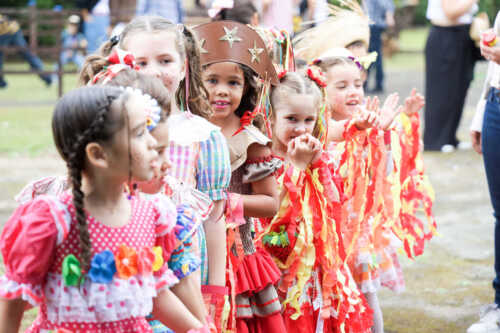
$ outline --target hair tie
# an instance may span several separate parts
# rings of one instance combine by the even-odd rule
[[[110,38],[110,42],[112,47],[118,44],[120,40],[120,36],[119,35],[115,35]]]
[[[287,70],[285,69],[282,70],[282,71],[278,73],[278,80],[280,80],[281,81],[286,75],[287,74]]]
[[[122,70],[130,68],[131,69],[136,70],[140,69],[136,64],[134,56],[129,52],[126,51],[119,48],[115,48],[111,54],[107,57],[107,61],[111,64],[109,66],[105,66],[102,70],[95,75],[88,85],[94,85],[102,78],[104,78],[102,84],[106,84],[110,81]]]
[[[324,75],[324,73],[317,67],[313,66],[309,66],[307,69],[307,74],[309,78],[313,81],[321,88],[325,88],[327,85]]]
[[[132,53],[129,52],[119,48],[117,48],[113,50],[113,51],[107,58],[108,62],[111,64],[120,64],[127,65],[132,69],[137,70],[139,69],[137,65],[136,64],[135,58]]]

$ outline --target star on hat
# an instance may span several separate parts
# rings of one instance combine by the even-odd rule
[[[238,30],[238,27],[234,27],[234,28],[230,30],[226,27],[224,26],[223,28],[225,32],[225,35],[218,39],[221,41],[228,41],[231,49],[232,47],[234,42],[241,42],[242,40],[241,38],[236,35]]]
[[[252,56],[251,60],[252,64],[254,61],[258,63],[260,62],[260,57],[259,59],[260,54],[265,50],[262,48],[257,48],[256,43],[256,41],[254,41],[254,46],[253,48],[249,48],[248,50]]]

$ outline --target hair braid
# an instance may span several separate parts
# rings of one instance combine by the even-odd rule
[[[83,87],[67,94],[59,101],[54,114],[52,123],[55,143],[67,165],[72,186],[73,201],[80,241],[80,257],[83,272],[87,272],[90,267],[90,262],[92,254],[92,246],[87,224],[87,218],[84,208],[84,194],[82,190],[82,172],[85,167],[86,147],[89,142],[103,142],[110,139],[118,126],[122,126],[121,122],[114,119],[111,113],[112,104],[123,96],[125,91],[112,87]]]

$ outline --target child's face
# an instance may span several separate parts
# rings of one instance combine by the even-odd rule
[[[273,106],[274,115],[273,122],[273,135],[282,147],[286,147],[291,140],[303,134],[312,134],[316,123],[318,110],[315,104],[314,97],[310,95],[296,94],[285,97],[287,98],[282,97],[282,101]]]
[[[328,84],[326,88],[327,92],[329,107],[331,111],[331,116],[336,120],[350,119],[353,115],[358,105],[362,104],[364,97],[363,84],[359,68],[353,64],[341,64],[330,67],[326,73],[326,76]]]
[[[208,66],[203,72],[202,76],[203,82],[209,94],[209,100],[213,113],[211,120],[224,120],[235,112],[239,106],[242,98],[245,86],[245,82],[243,70],[241,68],[238,64],[231,62],[220,62]]]
[[[144,32],[135,33],[127,37],[124,44],[125,49],[133,54],[136,60],[141,72],[160,78],[165,86],[171,94],[175,94],[180,82],[184,78],[185,72],[185,63],[177,49],[175,33],[165,31],[156,33]]]
[[[105,149],[109,155],[109,167],[115,175],[119,175],[128,179],[129,175],[135,180],[140,181],[148,181],[152,179],[158,164],[158,154],[156,150],[157,142],[151,135],[147,129],[146,122],[146,113],[145,106],[148,101],[145,97],[137,93],[133,93],[126,102],[125,106],[128,118],[128,130],[125,126],[114,135],[110,145]],[[120,110],[118,112],[124,112]]]
[[[69,34],[73,35],[77,34],[78,30],[78,25],[70,23],[69,25],[68,23],[68,27],[67,29]]]
[[[163,179],[166,175],[168,170],[171,166],[170,160],[168,154],[169,137],[168,134],[168,126],[166,121],[164,121],[159,123],[151,133],[152,136],[156,139],[157,143],[156,150],[158,154],[158,162],[157,169],[153,178],[149,182],[145,182],[139,183],[139,188],[142,192],[152,194],[157,193],[161,190],[164,185]]]

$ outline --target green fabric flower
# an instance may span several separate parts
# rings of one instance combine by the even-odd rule
[[[64,282],[66,286],[74,286],[78,285],[79,280],[81,276],[81,267],[80,263],[76,257],[72,253],[64,258],[62,265],[62,273]]]

